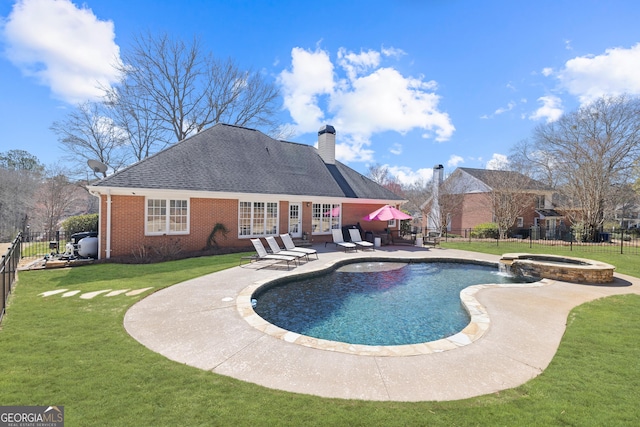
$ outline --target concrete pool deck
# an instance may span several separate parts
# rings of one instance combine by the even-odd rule
[[[380,257],[406,259],[453,258],[498,262],[499,256],[438,248],[421,248],[406,246],[389,246],[370,251],[347,253],[316,244],[320,256],[287,271],[286,266],[262,268],[262,262],[248,264],[197,278],[155,292],[134,305],[125,315],[124,325],[129,334],[148,348],[180,363],[275,389],[334,398],[393,401],[432,401],[454,400],[492,393],[520,385],[540,374],[553,358],[564,332],[569,311],[582,303],[614,294],[640,293],[640,279],[616,274],[614,284],[596,286],[546,280],[543,286],[485,287],[474,296],[490,318],[488,328],[472,343],[453,344],[449,350],[428,346],[422,354],[392,355],[336,351],[297,344],[276,333],[265,333],[250,324],[251,316],[242,312],[247,289],[285,276],[322,270],[344,259],[363,260]]]

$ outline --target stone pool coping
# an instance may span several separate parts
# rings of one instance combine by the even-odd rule
[[[370,252],[346,253],[315,244],[320,260],[312,260],[288,271],[284,268],[259,268],[265,264],[254,263],[195,278],[157,291],[134,304],[125,314],[124,327],[129,334],[149,349],[175,362],[274,389],[332,398],[384,401],[438,401],[462,399],[496,392],[520,385],[542,373],[552,359],[563,336],[569,312],[572,308],[585,302],[615,294],[640,293],[640,279],[617,274],[614,285],[592,286],[555,281],[541,287],[492,287],[478,290],[474,296],[491,316],[490,325],[481,337],[472,343],[452,350],[411,356],[385,356],[352,354],[297,345],[261,332],[247,323],[239,313],[236,302],[241,292],[250,285],[323,268],[333,261],[381,256],[404,259],[445,257],[498,262],[499,256],[443,248],[385,247]]]
[[[460,298],[464,308],[470,316],[470,320],[467,326],[456,334],[433,341],[412,344],[387,346],[354,344],[332,341],[308,336],[281,328],[267,321],[256,313],[251,302],[252,297],[259,288],[280,281],[276,279],[255,282],[243,289],[239,294],[236,300],[236,306],[241,317],[250,325],[259,331],[287,342],[321,350],[333,351],[364,356],[412,356],[436,353],[452,350],[471,344],[481,338],[490,327],[491,319],[486,309],[475,297],[480,290],[491,288],[520,287],[538,287],[548,285],[551,281],[544,279],[530,283],[485,284],[473,285],[460,291]],[[361,262],[398,262],[398,258],[374,256],[360,259],[336,260],[325,263],[324,268],[314,270],[313,274],[321,274],[352,263]],[[411,262],[462,262],[498,267],[498,263],[473,259],[438,257],[426,259],[415,259]],[[288,275],[288,279],[311,275],[308,273]]]

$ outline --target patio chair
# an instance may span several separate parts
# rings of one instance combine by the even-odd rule
[[[353,243],[349,242],[345,242],[342,234],[342,230],[340,229],[332,229],[331,232],[332,230],[333,243],[337,246],[344,248],[346,253],[349,249],[357,250],[357,245]],[[326,243],[331,243],[326,241],[325,246],[326,248]]]
[[[294,257],[298,259],[304,257],[308,259],[308,255],[302,252],[282,250],[273,236],[269,236],[265,238],[273,254],[278,255],[290,256]]]
[[[318,255],[316,249],[297,247],[289,234],[281,234],[280,237],[287,251],[297,251],[302,252],[308,255],[314,254],[318,260]]]
[[[375,250],[374,245],[373,243],[367,241],[363,241],[361,237],[360,232],[358,229],[349,229],[350,236],[352,242],[364,249],[368,249]]]
[[[281,255],[273,254],[269,254],[266,250],[260,239],[250,239],[257,253],[257,260],[263,260],[286,261],[288,269],[291,261],[297,262],[297,258],[292,256]]]

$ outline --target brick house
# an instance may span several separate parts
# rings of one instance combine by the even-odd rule
[[[218,124],[88,186],[90,193],[99,198],[99,258],[129,257],[144,247],[179,246],[182,251],[195,252],[204,249],[214,226],[221,224],[229,231],[225,236],[218,235],[216,240],[221,247],[252,248],[249,238],[290,233],[294,238],[310,240],[315,243],[331,241],[331,229],[359,223],[364,216],[386,204],[397,206],[405,201],[395,194],[335,159],[336,131],[331,125],[323,126],[318,133],[318,148],[309,145],[276,140],[256,130],[223,124]],[[365,231],[382,234],[388,223],[375,221],[361,224]]]
[[[492,201],[492,196],[501,191],[512,191],[520,194],[522,198],[523,208],[511,227],[514,233],[521,233],[527,231],[533,226],[541,226],[553,234],[556,229],[564,224],[564,216],[554,209],[553,202],[554,191],[551,187],[517,172],[509,171],[467,168],[458,168],[444,180],[434,173],[434,179],[440,179],[439,188],[439,194],[440,214],[448,232],[457,233],[463,230],[472,229],[480,224],[496,222],[496,215]],[[427,214],[422,217],[428,217],[432,203],[432,199],[428,199],[420,208]],[[426,228],[433,227],[425,220],[422,225]]]

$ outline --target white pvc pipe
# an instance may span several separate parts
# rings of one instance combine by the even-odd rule
[[[110,190],[108,190],[107,195],[107,216],[106,235],[106,248],[105,246],[106,259],[110,259],[111,245],[111,206],[112,202]]]

